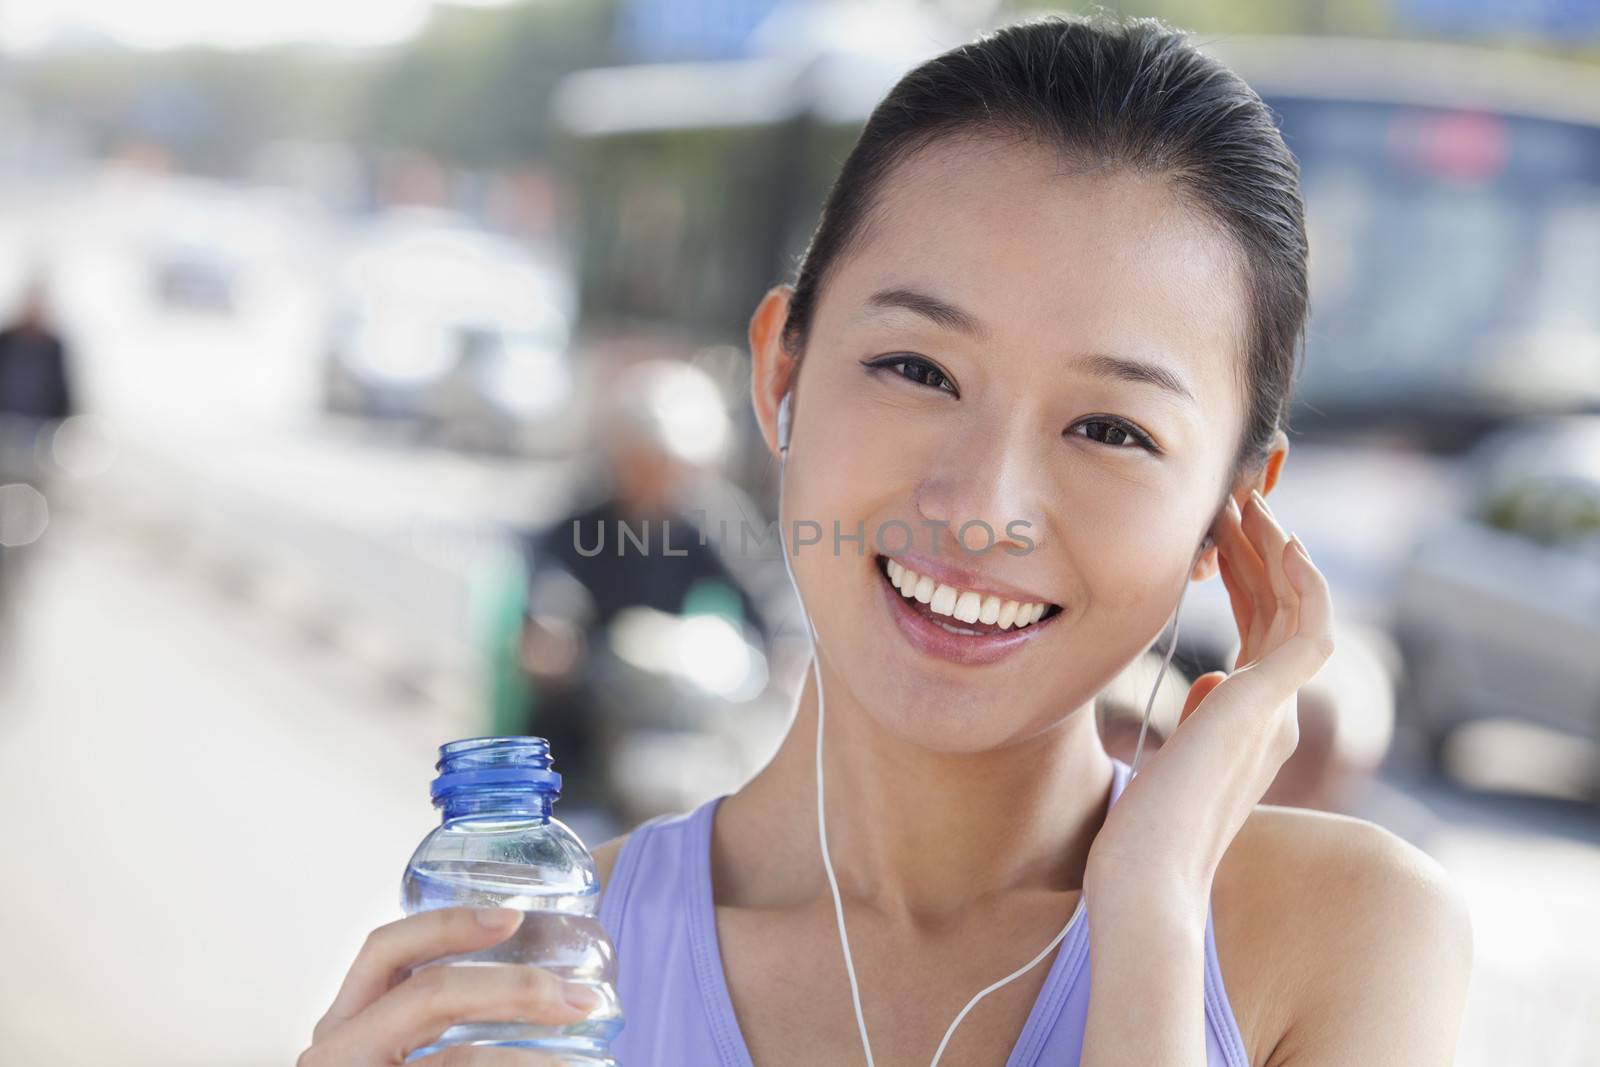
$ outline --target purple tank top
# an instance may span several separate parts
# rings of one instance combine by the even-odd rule
[[[659,816],[636,827],[620,851],[602,895],[599,917],[617,949],[619,995],[626,1022],[612,1049],[619,1067],[755,1067],[734,1015],[720,954],[710,881],[710,830],[719,795],[690,812]],[[1065,1067],[1079,1063],[1090,988],[1086,907],[1081,896],[1069,931],[1054,951],[1044,983],[1007,1062],[1007,1067]],[[1211,911],[1207,910],[1204,988],[1208,1067],[1250,1067],[1225,991],[1216,953]],[[1130,766],[1115,758],[1110,803],[1114,804],[1129,776]]]

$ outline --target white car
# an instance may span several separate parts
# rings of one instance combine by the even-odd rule
[[[501,451],[558,450],[571,434],[570,416],[577,385],[572,359],[574,293],[570,276],[559,262],[540,258],[512,240],[472,228],[448,215],[410,211],[392,215],[364,234],[337,273],[324,399],[330,410],[408,423],[429,437]]]

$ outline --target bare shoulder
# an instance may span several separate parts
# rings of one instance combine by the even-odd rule
[[[625,833],[596,846],[591,852],[597,869],[598,878],[602,891],[609,880],[619,852],[631,834]]]
[[[1471,969],[1472,933],[1468,909],[1460,890],[1434,858],[1375,823],[1345,815],[1260,804],[1247,819],[1216,874],[1213,914],[1224,981],[1256,1065],[1382,1064],[1450,1064]]]

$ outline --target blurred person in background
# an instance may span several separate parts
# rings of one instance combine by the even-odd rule
[[[1365,794],[1389,751],[1395,724],[1395,683],[1399,657],[1388,637],[1375,627],[1337,622],[1334,653],[1298,694],[1299,742],[1262,799],[1266,803],[1362,815]]]
[[[593,453],[600,467],[586,483],[599,486],[599,496],[531,536],[525,545],[529,585],[520,656],[533,690],[524,731],[549,739],[568,800],[606,803],[602,710],[591,669],[612,625],[626,609],[643,606],[672,616],[705,609],[729,612],[737,625],[748,625],[763,648],[771,635],[761,609],[695,520],[695,481],[709,476],[722,455],[731,429],[717,386],[703,371],[679,361],[650,359],[624,367],[606,391]]]
[[[1155,690],[1141,762],[1157,749],[1177,726],[1182,711],[1183,695],[1189,691],[1195,680],[1171,662],[1167,665],[1165,677],[1158,690],[1156,680],[1162,668],[1162,655],[1154,651],[1147,651],[1121,672],[1096,700],[1096,717],[1103,745],[1107,753],[1132,765],[1146,706]]]
[[[37,458],[41,435],[76,410],[68,370],[69,357],[66,345],[51,319],[49,292],[43,276],[36,276],[25,289],[17,312],[0,333],[0,416],[4,429],[1,458],[5,480],[41,481],[43,466]]]
[[[49,476],[49,434],[77,409],[70,384],[68,348],[52,321],[48,288],[43,273],[34,275],[25,288],[17,312],[0,334],[0,656],[8,650],[20,578],[19,567],[48,518]]]
[[[1262,797],[1262,803],[1360,815],[1365,811],[1366,792],[1390,748],[1395,726],[1395,679],[1399,655],[1387,635],[1372,627],[1335,621],[1335,648],[1329,660],[1297,693],[1298,743]],[[1119,675],[1097,700],[1097,717],[1107,753],[1127,762],[1133,761],[1145,709],[1163,662],[1159,653],[1146,652]],[[1195,681],[1171,663],[1151,710],[1141,761],[1161,747],[1186,716],[1184,697]],[[1226,661],[1236,662],[1239,649],[1236,644]]]

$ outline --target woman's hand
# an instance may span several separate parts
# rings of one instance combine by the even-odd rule
[[[1090,902],[1136,900],[1178,910],[1203,923],[1212,879],[1226,849],[1298,743],[1297,691],[1318,672],[1332,652],[1332,609],[1327,582],[1271,516],[1259,494],[1254,492],[1243,515],[1231,496],[1215,531],[1221,571],[1240,633],[1241,648],[1233,673],[1212,672],[1195,681],[1175,732],[1142,766],[1111,809],[1091,848],[1084,884]]]
[[[526,1022],[557,1025],[583,1020],[596,1004],[595,994],[583,985],[565,983],[557,974],[536,967],[505,965],[424,967],[409,974],[412,968],[443,956],[480,950],[504,940],[520,926],[522,912],[501,908],[449,907],[417,913],[373,930],[351,966],[331,1006],[314,1028],[312,1045],[298,1058],[297,1067],[392,1067],[403,1063],[413,1050],[427,1046],[451,1026],[468,1021]],[[557,1067],[558,1060],[532,1051],[461,1046],[431,1054],[414,1062],[430,1067]]]

